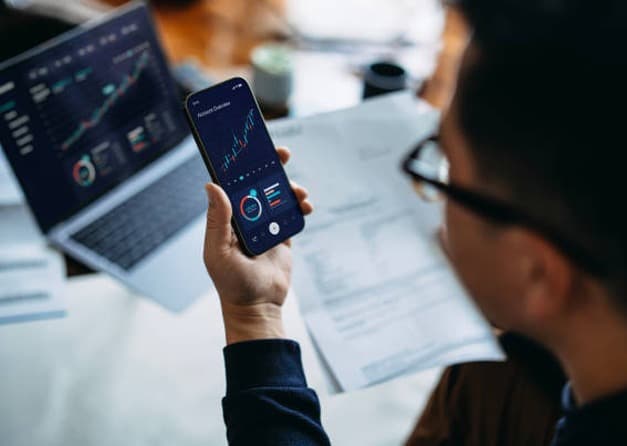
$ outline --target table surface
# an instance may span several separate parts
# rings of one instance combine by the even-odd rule
[[[0,326],[0,437],[3,446],[30,446],[39,444],[48,446],[173,445],[215,445],[226,444],[221,408],[225,385],[221,348],[224,344],[223,329],[217,295],[210,292],[182,314],[171,314],[148,300],[135,295],[105,275],[94,274],[69,279],[65,298],[69,309],[66,319]],[[325,390],[323,378],[293,296],[289,296],[285,311],[286,329],[288,336],[300,342],[309,383],[319,392],[323,409],[323,422],[335,445],[399,445],[406,438],[438,376],[439,370],[427,371],[347,395],[329,396]]]

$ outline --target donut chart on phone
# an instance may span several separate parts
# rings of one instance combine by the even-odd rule
[[[260,201],[257,197],[257,192],[255,189],[251,189],[248,194],[243,197],[240,201],[239,211],[242,217],[248,221],[253,222],[258,221],[262,214],[262,206]]]

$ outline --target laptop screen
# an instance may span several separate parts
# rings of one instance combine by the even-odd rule
[[[102,21],[85,25],[0,65],[0,142],[41,228],[45,231],[77,211],[173,147],[188,134],[178,95],[172,80],[146,6],[142,4],[136,4]]]

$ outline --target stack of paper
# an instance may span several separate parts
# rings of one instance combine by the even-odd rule
[[[0,324],[38,319],[65,316],[65,311],[61,294],[64,286],[65,274],[63,259],[58,253],[39,245],[18,245],[13,247],[5,246],[0,247]]]
[[[0,206],[19,205],[23,200],[22,192],[21,191],[7,161],[1,146],[0,147]]]
[[[65,310],[62,294],[65,282],[65,271],[63,259],[58,253],[46,247],[44,238],[40,233],[23,201],[23,196],[0,146],[0,324],[64,316]]]
[[[286,168],[290,177],[309,189],[315,212],[307,221],[305,231],[294,240],[294,285],[302,312],[313,339],[335,380],[336,390],[343,391],[364,387],[421,369],[472,360],[500,360],[503,356],[488,326],[458,282],[437,242],[436,233],[441,221],[441,207],[421,202],[400,170],[401,159],[413,145],[436,128],[439,116],[434,110],[408,93],[400,93],[369,101],[355,108],[304,119],[275,121],[269,126],[274,142],[291,147],[294,156]]]

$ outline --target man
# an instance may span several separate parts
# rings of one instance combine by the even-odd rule
[[[460,6],[474,31],[460,68],[457,91],[449,109],[444,112],[438,139],[442,154],[438,178],[429,176],[429,171],[407,169],[417,184],[429,183],[448,199],[445,208],[445,245],[459,276],[488,319],[496,326],[529,337],[549,350],[559,361],[569,381],[564,390],[563,415],[556,426],[552,445],[627,444],[627,424],[622,419],[627,410],[627,219],[622,200],[624,163],[623,116],[614,106],[627,104],[627,67],[623,56],[627,19],[626,5],[620,1],[462,0]],[[230,226],[231,210],[227,196],[218,186],[208,184],[209,205],[204,261],[220,295],[228,345],[224,350],[228,386],[223,405],[228,438],[232,445],[325,445],[330,443],[320,423],[320,410],[316,394],[306,386],[297,343],[284,339],[280,311],[289,287],[291,262],[288,242],[256,258],[243,256]],[[304,188],[293,185],[305,214],[313,211]],[[279,154],[285,163],[290,153],[280,148]],[[419,159],[422,145],[410,156]],[[445,438],[439,444],[452,444],[453,440]]]

